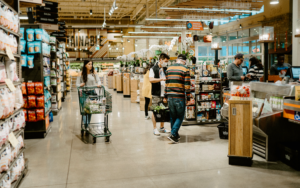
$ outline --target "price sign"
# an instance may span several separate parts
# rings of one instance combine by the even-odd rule
[[[11,144],[14,148],[18,145],[18,141],[15,136],[13,132],[11,132],[8,137],[8,139]]]
[[[10,89],[13,93],[16,89],[14,85],[10,79],[5,79],[5,82],[9,89]]]
[[[6,53],[8,56],[10,60],[15,60],[15,59],[12,52],[10,47],[8,46],[6,46]]]

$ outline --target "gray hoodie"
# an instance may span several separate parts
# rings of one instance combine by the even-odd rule
[[[228,65],[227,68],[227,76],[230,82],[231,81],[242,81],[241,76],[245,76],[243,74],[243,70],[241,65],[238,67],[236,64],[232,63]]]

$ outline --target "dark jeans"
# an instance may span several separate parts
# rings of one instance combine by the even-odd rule
[[[85,125],[85,129],[87,129],[87,128],[90,123],[92,114],[87,114],[82,116],[84,125]]]
[[[145,116],[148,116],[148,111],[149,107],[148,109],[150,102],[150,98],[145,97]]]
[[[185,98],[177,98],[169,97],[168,100],[168,104],[170,111],[171,130],[171,134],[174,136],[179,136],[178,133],[179,130],[183,121],[185,113],[185,109],[186,105]]]

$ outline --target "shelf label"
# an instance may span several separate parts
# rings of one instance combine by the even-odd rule
[[[14,85],[10,79],[5,79],[5,82],[9,89],[10,89],[13,93],[16,89]]]
[[[13,132],[11,132],[8,137],[8,139],[11,144],[14,148],[18,145],[18,141],[15,136]]]
[[[6,53],[8,56],[10,60],[15,60],[15,59],[12,52],[10,47],[8,46],[6,46]]]

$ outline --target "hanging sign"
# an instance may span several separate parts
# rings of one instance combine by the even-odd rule
[[[203,26],[201,22],[191,22],[187,21],[186,25],[187,23],[187,30],[198,30],[203,31],[203,29],[204,31]]]

